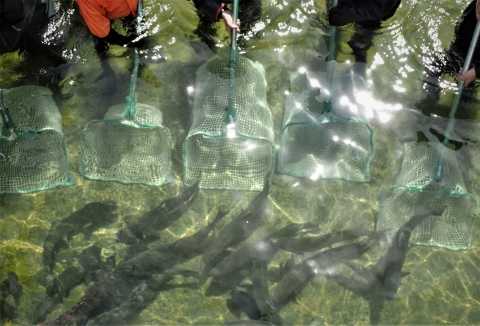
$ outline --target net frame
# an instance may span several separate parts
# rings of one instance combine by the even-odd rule
[[[352,80],[351,76],[336,73],[329,78],[325,73],[317,73],[313,76],[304,72],[294,72],[291,76],[291,92],[288,96],[285,105],[285,112],[283,125],[280,137],[280,146],[278,164],[277,168],[279,172],[299,177],[309,177],[313,179],[331,179],[338,178],[347,181],[363,183],[370,181],[370,174],[369,165],[374,155],[373,131],[369,124],[355,117],[344,117],[337,114],[331,109],[339,106],[338,100],[334,100],[337,90],[343,90],[346,81],[354,87],[358,87],[358,77]],[[299,147],[295,142],[296,137],[309,140],[312,144],[312,150],[303,154],[303,158],[297,159],[297,155],[294,159],[289,158],[290,149]],[[351,161],[362,161],[353,168],[349,168],[343,159],[338,161],[339,169],[332,169],[333,162],[329,156],[332,151],[350,153]],[[355,129],[361,131],[354,139],[362,138],[362,142],[340,137],[328,131],[337,130],[342,125],[349,129]],[[324,141],[320,143],[326,146],[326,151],[311,140],[311,128],[317,129],[313,132],[320,135],[324,131],[333,141]],[[316,87],[318,92],[323,88],[328,95],[322,94],[316,97],[312,96]],[[299,136],[291,137],[292,133]],[[320,155],[323,150],[324,156]],[[298,166],[304,165],[303,169]],[[319,162],[326,162],[320,165]],[[332,146],[335,142],[337,146]]]
[[[349,168],[337,169],[338,174],[334,175],[324,174],[325,169],[323,165],[317,164],[313,172],[299,172],[284,166],[284,160],[285,150],[285,135],[289,129],[289,125],[294,126],[292,118],[296,118],[294,114],[291,118],[287,100],[284,120],[281,135],[281,139],[278,171],[284,173],[296,176],[309,176],[314,179],[323,178],[323,179],[336,178],[340,178],[347,181],[362,182],[368,182],[370,179],[369,164],[374,153],[373,142],[373,132],[369,125],[359,120],[351,120],[352,123],[361,123],[365,126],[370,138],[367,147],[370,147],[367,151],[369,154],[365,157],[366,163],[364,170],[363,177],[359,176],[355,178],[352,173],[348,173]],[[311,114],[317,122],[317,125],[323,127],[328,123],[338,121],[344,122],[347,119],[333,112],[334,103],[333,102],[334,96],[333,92],[336,88],[334,86],[334,74],[336,62],[335,60],[337,51],[336,42],[337,30],[337,26],[330,26],[330,38],[329,55],[327,61],[327,67],[324,90],[322,107],[319,115]],[[296,77],[295,73],[290,77],[293,91],[296,87],[294,83]],[[333,0],[330,7],[336,7],[339,0]],[[343,170],[349,175],[343,176],[339,173]],[[357,160],[358,154],[353,154],[354,160]],[[310,114],[306,114],[307,119],[311,119]],[[351,148],[355,148],[357,146],[347,146]],[[299,91],[304,92],[301,86]],[[302,102],[300,109],[305,105]]]
[[[412,143],[406,144],[407,153],[404,158],[396,183],[400,185],[390,187],[385,193],[381,204],[382,210],[379,218],[380,226],[389,223],[388,216],[386,223],[380,219],[386,214],[382,214],[387,192],[391,189],[401,187],[404,182],[407,189],[415,194],[431,193],[443,196],[446,200],[438,202],[439,208],[447,207],[442,214],[453,210],[448,206],[453,198],[471,198],[473,201],[473,205],[460,205],[460,209],[471,206],[463,216],[465,223],[454,223],[465,227],[453,228],[451,232],[465,241],[459,243],[458,245],[455,241],[452,245],[450,240],[443,240],[440,235],[439,240],[431,240],[437,235],[433,231],[422,228],[418,230],[417,234],[424,230],[427,237],[421,240],[415,237],[411,240],[414,244],[425,245],[435,245],[455,250],[466,249],[470,245],[473,230],[473,226],[476,220],[478,212],[478,203],[476,197],[465,190],[464,182],[456,160],[455,153],[449,149],[450,136],[454,129],[455,123],[455,115],[458,108],[464,87],[464,81],[459,81],[458,86],[458,90],[455,95],[449,115],[449,121],[445,133],[445,138],[441,145],[437,146],[437,150],[434,155],[427,153],[432,151],[423,151],[425,164],[424,165],[430,174],[422,173],[410,173],[412,170],[408,164],[411,146],[417,143]],[[468,71],[476,46],[480,33],[480,22],[477,22],[463,67],[462,75]],[[431,217],[422,223],[432,224]],[[446,220],[448,221],[444,225],[452,224],[451,218]],[[437,232],[441,234],[444,232],[443,228]],[[469,225],[469,217],[471,221],[469,229],[465,225]],[[468,233],[465,237],[463,233]]]

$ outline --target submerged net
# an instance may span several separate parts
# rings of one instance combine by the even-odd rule
[[[435,245],[456,250],[465,249],[470,245],[474,223],[478,212],[477,208],[478,204],[476,197],[472,194],[467,192],[462,175],[457,163],[454,151],[449,149],[449,142],[456,122],[455,115],[458,108],[464,87],[464,81],[459,81],[458,88],[453,101],[443,143],[436,146],[425,143],[406,143],[405,157],[395,185],[386,190],[382,203],[381,211],[376,229],[397,228],[406,222],[405,217],[424,213],[431,209],[443,209],[442,215],[428,218],[415,228],[410,239],[412,243],[424,245]],[[468,72],[480,33],[480,21],[476,26],[463,67],[463,73]]]
[[[228,58],[215,57],[203,65],[197,72],[194,104],[193,105],[193,124],[183,145],[184,167],[184,183],[189,186],[199,182],[199,187],[213,189],[263,190],[265,179],[270,177],[274,162],[274,148],[273,119],[266,100],[266,87],[265,72],[262,65],[242,57],[238,57],[235,80],[235,89],[233,95],[233,104],[236,115],[235,129],[227,134],[226,127],[226,111],[230,86],[230,63]]]
[[[110,107],[103,120],[92,121],[85,127],[82,143],[82,151],[80,157],[80,171],[86,178],[108,181],[116,181],[128,184],[137,183],[155,186],[160,186],[170,182],[173,178],[171,158],[171,135],[169,130],[162,125],[162,114],[160,110],[153,106],[136,102],[136,91],[140,61],[138,49],[135,49],[134,66],[131,76],[130,91],[126,99],[126,104],[121,104]],[[139,0],[137,18],[137,34],[142,35],[141,21],[143,14],[142,1]]]
[[[1,132],[0,141],[0,193],[25,193],[54,188],[58,186],[73,184],[73,179],[68,169],[68,164],[66,150],[63,138],[61,116],[49,89],[38,86],[24,86],[6,90],[0,90],[3,94],[2,108],[8,109],[8,115],[11,119],[8,123],[0,121]]]
[[[434,146],[428,143],[421,143],[413,142],[405,144],[405,156],[400,173],[396,179],[396,184],[387,189],[382,202],[380,215],[377,224],[377,230],[392,229],[398,229],[413,216],[437,209],[445,208],[441,216],[432,216],[415,228],[410,239],[411,243],[422,245],[434,245],[456,250],[465,249],[470,245],[473,227],[477,213],[477,201],[475,196],[467,191],[455,157],[455,151],[445,148],[440,144]],[[440,157],[440,153],[443,153],[444,171],[443,177],[440,182],[435,181],[433,172]]]
[[[30,131],[39,131],[47,129],[55,130],[62,134],[62,119],[58,108],[52,97],[52,93],[50,89],[40,86],[30,85],[28,86],[23,86],[6,90],[3,90],[3,99],[5,107],[9,109],[10,116],[18,129]],[[3,120],[0,124],[3,129]]]
[[[291,91],[286,100],[284,120],[281,136],[278,168],[280,172],[300,177],[323,178],[339,178],[350,181],[361,182],[366,182],[370,181],[369,164],[374,152],[371,128],[368,124],[354,117],[346,118],[333,112],[348,109],[350,114],[363,110],[363,105],[357,98],[364,89],[364,83],[362,77],[355,75],[340,75],[334,76],[330,94],[325,95],[327,91],[326,74],[319,74],[317,78],[307,76],[307,74],[296,72],[291,76]],[[334,110],[329,112],[323,112],[323,103],[331,97]],[[345,89],[349,89],[349,94],[345,93]]]
[[[116,181],[124,183],[139,183],[156,186],[160,186],[171,181],[173,177],[171,159],[171,135],[169,129],[162,126],[162,113],[156,108],[146,104],[136,103],[135,119],[127,115],[124,119],[125,111],[125,103],[110,107],[103,120],[93,120],[85,127],[82,143],[82,151],[80,159],[80,171],[86,178],[108,181]]]

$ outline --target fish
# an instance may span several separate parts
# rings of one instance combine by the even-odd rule
[[[6,276],[0,283],[0,325],[3,325],[4,321],[7,319],[11,320],[15,317],[17,308],[20,303],[20,298],[23,293],[23,286],[19,282],[17,274],[13,272],[9,272]]]
[[[157,274],[174,267],[175,265],[183,263],[199,255],[204,252],[211,242],[212,238],[207,238],[209,234],[213,229],[215,225],[227,213],[219,211],[214,221],[208,225],[201,229],[191,236],[182,238],[169,245],[162,245],[143,252],[133,258],[123,262],[118,265],[119,270],[123,268],[127,272],[130,277],[149,277],[153,274]],[[156,250],[157,247],[161,250]]]
[[[348,277],[341,275],[338,273],[329,273],[327,276],[328,279],[335,282],[346,289],[361,297],[369,303],[369,309],[370,325],[379,325],[380,320],[385,301],[383,281],[378,276],[375,271],[360,264],[347,260],[341,260],[343,264],[349,267],[361,277],[365,282],[355,277]]]
[[[371,237],[379,232],[377,232],[365,229],[348,229],[330,233],[317,237],[281,237],[274,240],[273,243],[283,250],[296,253],[314,251],[325,248],[337,243],[356,239],[365,236]]]
[[[158,296],[160,292],[174,288],[185,287],[189,287],[189,284],[178,284],[172,285],[166,284],[170,281],[173,280],[175,275],[193,276],[198,277],[197,272],[185,270],[178,271],[174,270],[170,270],[163,273],[157,277],[148,279],[142,282],[133,289],[129,299],[117,307],[106,312],[104,312],[88,321],[88,326],[103,325],[122,325],[134,314],[138,314],[152,303]]]
[[[384,295],[388,300],[392,300],[395,296],[400,286],[402,277],[407,275],[401,272],[404,264],[409,247],[408,245],[411,234],[415,228],[431,216],[441,216],[445,208],[445,207],[420,214],[416,215],[399,228],[392,239],[390,246],[384,258],[379,263],[382,267],[380,268],[376,267],[378,272],[380,269],[379,276],[383,280],[384,288]]]
[[[294,294],[301,285],[303,283],[309,280],[316,275],[327,275],[332,268],[339,264],[338,259],[354,259],[358,258],[362,255],[369,249],[370,242],[348,244],[323,251],[308,258],[287,272],[273,290],[272,295],[273,301],[280,304]]]
[[[315,219],[304,223],[292,223],[276,231],[260,240],[259,242],[244,246],[235,251],[220,262],[210,271],[210,276],[219,276],[228,274],[236,270],[245,264],[247,260],[252,260],[255,255],[262,247],[271,249],[267,251],[262,251],[265,255],[264,260],[270,261],[276,254],[279,248],[275,245],[274,246],[275,239],[294,235],[303,230],[317,230],[321,219]]]
[[[250,276],[253,260],[247,260],[244,265],[235,270],[232,270],[230,273],[216,276],[213,277],[208,287],[205,292],[206,297],[219,296],[240,285],[244,279]]]
[[[61,220],[54,221],[43,244],[43,251],[42,256],[47,278],[50,275],[55,263],[56,252],[62,248],[68,246],[65,240],[66,237],[71,237],[82,232],[88,235],[95,229],[102,225],[111,223],[115,220],[116,216],[113,212],[117,209],[117,203],[110,200],[102,202],[93,202],[86,205],[81,209],[73,213],[67,217]],[[45,282],[49,283],[50,279]]]
[[[171,225],[186,212],[190,208],[198,194],[199,190],[198,183],[193,186],[186,189],[176,197],[166,199],[161,204],[150,211],[144,214],[131,224],[117,232],[116,242],[131,244],[137,243],[146,237],[151,237],[153,241],[159,239],[159,232],[167,228]]]
[[[243,266],[249,261],[253,261],[253,259],[258,250],[262,250],[262,253],[264,256],[264,260],[270,261],[275,256],[279,249],[266,238],[255,243],[248,245],[244,246],[233,252],[226,257],[222,260],[213,268],[209,272],[210,276],[218,277],[223,275],[227,275],[239,269]],[[263,251],[261,248],[268,249]]]
[[[202,260],[205,264],[202,276],[199,282],[200,285],[204,284],[209,275],[211,269],[218,263],[217,256],[226,249],[229,248],[235,247],[249,237],[257,229],[260,224],[260,218],[250,213],[249,213],[235,217],[231,222],[221,229],[219,234],[214,240],[211,246],[205,252]]]
[[[283,237],[289,237],[297,234],[300,232],[319,232],[319,224],[324,218],[317,218],[315,219],[301,223],[292,223],[278,230],[273,232],[269,237],[270,240],[274,240]]]
[[[295,259],[296,255],[292,254],[291,254],[290,258],[284,262],[278,265],[280,266],[276,267],[273,267],[269,268],[268,275],[269,280],[273,283],[278,283],[283,277],[287,272],[296,266]]]
[[[254,298],[246,292],[234,289],[229,292],[232,298],[237,307],[247,314],[248,317],[252,320],[260,320],[261,316],[261,312]]]
[[[235,247],[250,237],[251,235],[260,225],[262,216],[268,202],[269,187],[266,185],[262,191],[258,194],[244,211],[233,219],[227,225],[222,228],[210,247],[204,252],[202,259],[206,266],[199,284],[203,284],[209,274],[209,270],[213,267],[212,261],[225,249]]]
[[[271,322],[276,325],[286,325],[286,322],[282,319],[276,306],[269,292],[268,279],[268,266],[269,260],[263,259],[264,255],[260,255],[255,257],[252,268],[252,272],[251,275],[253,296],[258,307],[259,307],[261,314],[260,319]]]
[[[80,284],[83,283],[88,283],[99,269],[111,269],[108,267],[114,267],[102,262],[101,252],[101,248],[96,245],[89,247],[80,253],[77,259],[77,264],[70,264],[59,276],[54,278],[51,283],[46,286],[47,293],[37,306],[34,312],[34,323],[36,324],[45,321],[46,317],[54,310],[56,306],[69,296],[70,291]]]
[[[51,326],[57,326],[71,324],[84,324],[90,319],[95,318],[99,314],[116,308],[128,301],[133,290],[143,282],[151,279],[153,274],[160,274],[192,259],[201,254],[211,243],[209,235],[215,225],[226,213],[220,212],[216,216],[215,220],[192,235],[188,237],[181,238],[170,244],[166,245],[155,246],[150,249],[139,254],[135,257],[119,263],[109,275],[96,283],[86,290],[83,297],[67,311],[61,314],[55,319],[49,322],[38,325]]]

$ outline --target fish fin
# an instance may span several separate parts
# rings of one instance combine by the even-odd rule
[[[56,250],[57,248],[56,252],[57,251],[61,249],[68,249],[70,248],[68,243],[67,240],[63,239],[62,239],[57,243]]]
[[[294,302],[293,303],[298,305],[299,303],[298,299],[297,298],[297,293],[296,291],[291,295],[292,296],[286,299],[289,300],[290,302]]]
[[[199,279],[200,277],[200,272],[196,270],[180,269],[176,270],[171,270],[170,273],[172,276],[176,275],[180,275],[184,277],[190,277]]]
[[[407,276],[411,274],[411,272],[403,272],[402,270],[401,275],[402,278]]]
[[[400,233],[397,239],[397,247],[400,247],[405,245],[408,246],[408,244],[410,236],[410,232],[405,231]]]
[[[123,219],[126,224],[129,225],[135,222],[137,218],[137,216],[131,215],[126,215],[128,216],[124,216]]]
[[[376,265],[370,268],[370,269],[377,278],[380,282],[381,281],[384,279],[385,273],[385,268],[384,263],[379,262],[379,263]]]
[[[229,298],[229,299],[226,300],[226,304],[228,309],[233,315],[239,319],[240,319],[242,310],[235,304],[234,300]]]
[[[222,218],[226,215],[227,215],[227,212],[224,212],[219,210],[217,213],[217,215],[213,223],[215,224],[216,223]]]
[[[210,272],[212,268],[211,264],[207,263],[205,266],[203,271],[199,278],[199,282],[198,283],[200,286],[203,285],[210,276]]]

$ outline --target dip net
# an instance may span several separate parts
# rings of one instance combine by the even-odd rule
[[[25,193],[54,188],[58,186],[73,184],[73,180],[68,168],[67,155],[63,137],[61,116],[59,110],[52,97],[52,92],[47,88],[33,85],[19,87],[10,89],[0,90],[0,112],[2,118],[0,122],[0,193]]]
[[[473,227],[477,213],[477,198],[466,190],[464,180],[455,157],[455,151],[444,147],[442,144],[432,145],[428,143],[421,143],[414,142],[405,144],[405,157],[400,171],[393,186],[389,187],[383,196],[380,215],[376,225],[377,230],[391,229],[396,230],[409,220],[411,216],[446,207],[441,216],[433,216],[427,219],[414,229],[410,239],[412,244],[438,246],[456,250],[465,249],[470,245]],[[435,180],[434,172],[441,157],[443,151],[443,177],[439,180]]]
[[[128,184],[138,183],[156,186],[160,186],[171,181],[173,177],[171,159],[171,135],[169,130],[162,125],[162,114],[158,109],[150,105],[128,101],[127,106],[120,104],[110,107],[103,120],[93,120],[85,127],[82,143],[82,150],[80,160],[80,172],[86,177],[91,179],[109,181],[116,181]]]
[[[162,126],[162,112],[157,108],[147,104],[137,103],[136,92],[140,59],[136,48],[134,62],[134,68],[131,75],[130,92],[126,99],[126,104],[120,104],[110,107],[103,120],[96,120],[89,122],[85,128],[82,140],[82,149],[80,157],[80,172],[86,177],[91,179],[109,181],[116,181],[128,184],[137,183],[155,186],[160,186],[170,182],[173,178],[171,158],[171,134],[168,128]],[[138,26],[142,15],[142,2],[139,0],[138,17]]]
[[[235,87],[233,95],[233,106],[235,114],[231,121],[226,122],[226,110],[230,85],[229,65],[229,58],[215,57],[203,65],[197,72],[194,104],[193,105],[193,124],[183,145],[184,167],[184,183],[189,186],[199,182],[199,187],[213,189],[232,189],[261,191],[265,183],[265,179],[270,177],[274,163],[274,146],[273,119],[266,100],[266,87],[265,72],[262,65],[240,56],[236,68]]]
[[[362,111],[364,105],[358,99],[364,88],[363,78],[354,74],[337,74],[332,77],[330,88],[327,73],[321,73],[311,77],[304,72],[294,72],[291,77],[291,91],[286,100],[283,126],[280,139],[280,147],[278,168],[280,172],[299,177],[309,177],[313,179],[324,178],[339,178],[349,181],[366,182],[370,180],[369,164],[374,154],[372,131],[368,124],[356,118],[346,118],[336,114],[333,110],[324,110],[325,103],[330,101],[333,108],[349,107],[358,111]],[[345,89],[349,89],[349,96],[345,94]]]
[[[310,77],[304,72],[294,73],[291,78],[291,92],[286,101],[284,118],[280,141],[280,148],[278,168],[280,172],[299,177],[309,177],[315,180],[320,178],[324,179],[337,178],[357,182],[366,182],[370,181],[369,164],[374,153],[372,130],[368,124],[354,117],[347,118],[338,114],[343,101],[350,104],[352,110],[362,111],[363,106],[359,97],[359,92],[365,90],[363,78],[352,73],[339,74],[335,72],[336,60],[336,38],[337,30],[336,26],[331,26],[329,53],[326,73],[320,73],[317,78]],[[332,0],[332,7],[337,6],[337,0]]]
[[[419,214],[435,209],[444,209],[441,216],[432,216],[421,223],[412,233],[410,242],[421,245],[434,245],[455,250],[466,249],[471,242],[473,227],[478,211],[478,205],[476,197],[467,191],[462,175],[457,162],[455,152],[449,148],[449,141],[455,125],[455,114],[458,108],[464,87],[464,82],[460,80],[450,112],[443,143],[435,146],[428,143],[406,143],[405,148],[405,154],[400,173],[397,177],[396,184],[387,189],[383,197],[380,214],[376,227],[378,230],[389,229],[397,229],[406,222],[408,216]],[[480,22],[478,22],[463,67],[464,74],[469,68],[480,31]]]
[[[233,29],[230,57],[217,56],[202,65],[197,72],[193,110],[193,124],[183,145],[184,171],[184,184],[189,185],[199,183],[199,187],[210,189],[228,189],[261,191],[270,180],[274,165],[275,150],[274,146],[273,119],[266,100],[266,86],[265,71],[262,65],[241,56],[237,58],[236,41],[237,30]],[[238,0],[233,1],[233,22],[238,20]]]

